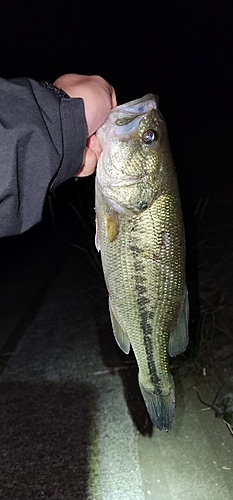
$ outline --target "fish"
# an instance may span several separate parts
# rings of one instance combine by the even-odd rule
[[[188,328],[189,306],[185,270],[185,236],[178,182],[169,142],[166,124],[158,106],[158,97],[153,94],[148,94],[143,97],[118,106],[112,109],[105,123],[96,133],[102,148],[102,152],[97,164],[95,188],[96,234],[96,249],[100,251],[104,276],[109,296],[109,309],[113,332],[119,346],[127,355],[132,347],[138,366],[138,382],[148,412],[154,426],[161,430],[169,430],[173,422],[175,410],[175,387],[169,364],[169,356],[174,357],[183,352],[188,344]]]

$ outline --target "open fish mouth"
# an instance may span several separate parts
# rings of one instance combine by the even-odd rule
[[[103,126],[98,130],[97,135],[100,143],[108,138],[114,137],[119,138],[125,137],[123,138],[127,139],[134,132],[141,120],[143,116],[153,109],[157,109],[158,103],[158,97],[153,94],[148,94],[142,98],[131,101],[130,102],[116,107],[112,109],[107,120]]]
[[[120,110],[124,110],[126,112],[143,114],[147,112],[151,109],[153,108],[157,108],[158,104],[158,97],[151,93],[150,93],[140,98],[136,99],[124,104],[118,106],[114,108],[113,109],[111,113],[116,112],[119,117],[119,112]]]

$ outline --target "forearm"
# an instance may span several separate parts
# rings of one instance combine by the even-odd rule
[[[47,192],[53,189],[66,180],[76,174],[82,165],[87,136],[87,130],[82,98],[59,98],[39,83],[25,78],[20,78],[6,81],[0,78],[0,236],[7,236],[23,232],[41,220],[44,201]]]

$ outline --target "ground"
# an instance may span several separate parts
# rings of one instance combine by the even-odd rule
[[[222,189],[222,196],[211,195],[200,199],[187,233],[187,274],[190,302],[190,344],[186,354],[175,359],[170,365],[175,379],[177,399],[176,414],[172,430],[168,434],[154,430],[146,411],[137,383],[137,367],[133,354],[126,356],[120,351],[113,337],[108,311],[107,296],[99,259],[94,246],[94,216],[92,203],[84,204],[82,199],[92,187],[87,184],[86,190],[81,185],[78,205],[71,197],[56,206],[57,201],[53,201],[56,228],[51,223],[51,205],[44,226],[21,238],[16,247],[12,244],[15,240],[3,242],[1,281],[2,302],[1,319],[2,344],[1,409],[1,438],[3,454],[0,463],[1,484],[0,489],[2,499],[12,500],[49,498],[53,499],[128,500],[155,498],[162,500],[217,500],[223,496],[227,500],[231,498],[233,460],[232,411],[233,373],[232,361],[233,351],[232,328],[233,271],[231,266],[232,248],[232,200]]]

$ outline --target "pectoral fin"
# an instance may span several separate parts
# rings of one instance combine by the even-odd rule
[[[168,348],[169,356],[174,357],[183,352],[184,352],[188,344],[189,339],[188,334],[188,323],[189,311],[188,294],[186,290],[183,306],[177,323],[176,328],[171,332],[169,340]]]
[[[110,298],[109,301],[109,308],[112,325],[115,338],[119,346],[125,354],[128,354],[130,350],[130,342],[127,334],[123,329],[116,318],[113,312],[111,305]]]
[[[119,226],[118,215],[115,211],[113,211],[110,213],[105,214],[104,218],[105,222],[106,232],[109,243],[111,243],[117,239],[118,234],[119,230]]]

